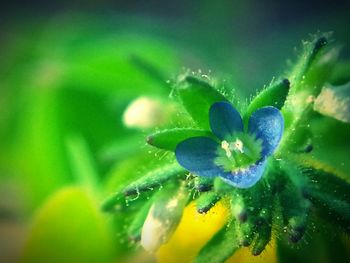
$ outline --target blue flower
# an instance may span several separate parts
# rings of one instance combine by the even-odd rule
[[[282,115],[276,107],[269,106],[258,109],[251,116],[248,123],[248,127],[244,128],[242,119],[238,111],[230,104],[226,102],[219,102],[212,105],[209,112],[209,118],[210,126],[213,136],[211,137],[191,137],[179,143],[176,148],[175,152],[176,158],[180,165],[189,171],[200,176],[211,177],[220,177],[229,184],[239,188],[248,188],[254,185],[263,175],[268,157],[275,151],[281,139],[284,127],[284,120]]]

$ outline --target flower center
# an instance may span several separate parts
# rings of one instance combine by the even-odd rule
[[[256,140],[254,136],[244,133],[240,133],[234,136],[229,136],[221,142],[221,147],[218,147],[217,152],[217,157],[215,160],[215,164],[222,167],[226,171],[234,172],[240,170],[247,168],[261,158],[262,144],[260,140]]]

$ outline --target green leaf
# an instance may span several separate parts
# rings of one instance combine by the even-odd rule
[[[310,201],[303,196],[302,189],[297,188],[293,185],[288,185],[286,189],[279,195],[281,204],[284,223],[286,227],[288,237],[290,241],[296,243],[304,236],[307,226],[310,209]]]
[[[249,105],[245,115],[245,120],[248,120],[252,113],[258,109],[265,106],[273,106],[279,109],[281,109],[286,99],[287,95],[289,91],[290,84],[288,80],[284,79],[285,80],[275,82],[271,84],[266,88],[261,91],[251,102]]]
[[[103,201],[102,205],[101,206],[101,210],[104,212],[111,212],[116,210],[120,210],[122,208],[122,204],[125,203],[125,198],[123,193],[119,192],[116,193],[111,195]]]
[[[202,248],[193,263],[218,263],[225,262],[228,258],[232,256],[236,250],[240,247],[237,241],[236,236],[236,226],[234,222],[230,222],[228,226],[225,225],[220,231],[216,233],[212,239]]]
[[[312,40],[303,42],[303,49],[297,62],[288,75],[293,89],[299,89],[301,85],[304,79],[305,81],[306,75],[321,52],[325,47],[328,43],[329,34],[325,34],[320,36],[316,37]]]
[[[235,216],[236,220],[235,222],[237,227],[237,240],[241,245],[245,246],[249,246],[253,242],[256,232],[256,213],[258,209],[259,203],[255,202],[255,198],[251,193],[238,189],[234,192],[233,192],[230,198],[230,206],[232,215]]]
[[[252,249],[252,254],[255,256],[257,256],[261,254],[265,249],[268,244],[271,240],[271,224],[267,224],[263,226],[262,227],[257,234],[256,238],[254,241]]]
[[[67,139],[66,144],[67,150],[73,173],[73,174],[80,185],[87,187],[88,190],[93,191],[97,191],[98,181],[98,175],[93,158],[86,142],[83,137],[79,136],[71,136]]]
[[[232,215],[236,218],[236,220],[243,223],[244,222],[246,222],[248,215],[248,206],[245,200],[242,195],[235,193],[231,196],[230,202],[230,206]]]
[[[333,86],[327,83],[323,88],[321,92],[316,99],[314,105],[314,110],[324,115],[332,117],[338,120],[343,122],[350,123],[350,82],[341,86]]]
[[[122,202],[124,202],[126,196],[131,196],[135,195],[138,196],[141,192],[151,191],[162,186],[162,184],[171,179],[179,178],[179,176],[183,175],[187,172],[183,168],[176,163],[173,163],[151,171],[142,177],[138,179],[122,189],[117,191],[109,196],[102,204],[102,210],[106,212],[112,212],[116,210],[115,208]]]
[[[49,261],[55,263],[68,262],[97,262],[112,262],[114,251],[119,248],[114,246],[106,224],[106,219],[100,214],[99,210],[94,201],[90,198],[86,192],[79,188],[76,187],[72,188],[65,188],[53,195],[40,209],[34,218],[25,244],[22,258],[22,262],[33,262],[37,263]]]
[[[161,187],[162,183],[163,183],[171,179],[178,178],[183,175],[187,172],[181,166],[176,163],[170,165],[164,166],[155,170],[151,171],[144,176],[130,184],[122,190],[125,196],[136,195],[140,194],[142,192],[148,191],[152,190],[157,187]]]
[[[177,128],[173,129],[170,129],[158,132],[151,135],[147,137],[147,143],[158,148],[171,151],[174,151],[178,143],[182,141],[191,137],[204,136],[212,136],[212,134],[208,131],[195,129],[183,128]]]
[[[208,192],[201,194],[201,196],[196,200],[196,204],[197,210],[199,213],[205,213],[209,211],[220,199],[220,197],[214,192]]]
[[[177,90],[183,105],[187,111],[191,116],[198,126],[204,129],[208,130],[210,129],[209,122],[209,110],[212,104],[216,102],[227,101],[227,100],[224,96],[208,83],[204,81],[191,76],[187,76],[183,82],[179,86]]]
[[[252,250],[252,254],[256,256],[261,254],[271,239],[272,225],[272,220],[271,209],[262,209],[259,216],[257,226],[257,232],[256,237],[253,243]]]
[[[197,191],[202,192],[206,192],[212,190],[212,189],[214,185],[214,179],[209,177],[197,176],[194,180],[194,187]]]

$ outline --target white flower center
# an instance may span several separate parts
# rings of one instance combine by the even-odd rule
[[[224,139],[221,143],[221,147],[226,153],[226,155],[229,159],[232,155],[232,151],[237,152],[244,153],[243,146],[244,148],[243,142],[241,140],[237,139],[233,142],[229,143],[225,140]]]
[[[232,143],[230,143],[230,148],[232,148],[232,150],[237,151],[241,152],[239,153],[244,153],[243,146],[244,148],[243,142],[241,140],[237,139]]]
[[[232,155],[232,154],[229,148],[231,148],[228,146],[230,146],[228,142],[225,140],[223,142],[222,140],[221,147],[224,151],[225,149],[226,155],[227,157],[231,157]]]

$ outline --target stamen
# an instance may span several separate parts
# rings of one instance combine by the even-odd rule
[[[233,143],[230,143],[230,148],[235,151],[239,151],[240,153],[244,153],[243,146],[244,148],[243,142],[237,138]]]
[[[232,155],[232,154],[230,150],[230,146],[229,143],[225,140],[221,142],[221,147],[224,151],[225,149],[226,155],[229,159]]]

